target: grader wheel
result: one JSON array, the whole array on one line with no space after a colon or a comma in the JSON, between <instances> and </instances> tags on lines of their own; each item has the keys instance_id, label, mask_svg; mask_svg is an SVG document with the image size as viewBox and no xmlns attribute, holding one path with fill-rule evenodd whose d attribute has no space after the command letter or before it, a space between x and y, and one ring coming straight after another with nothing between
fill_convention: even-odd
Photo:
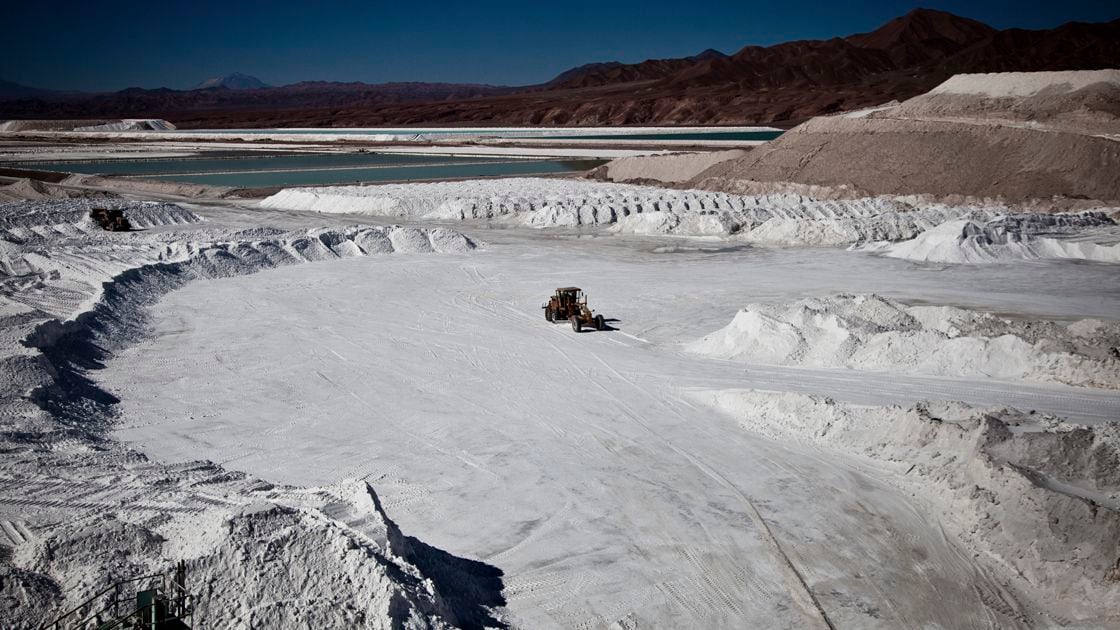
<instances>
[{"instance_id":1,"label":"grader wheel","mask_svg":"<svg viewBox=\"0 0 1120 630\"><path fill-rule=\"evenodd\" d=\"M577 333L582 332L582 323L578 315L572 315L570 319L572 326L573 330Z\"/></svg>"}]
</instances>

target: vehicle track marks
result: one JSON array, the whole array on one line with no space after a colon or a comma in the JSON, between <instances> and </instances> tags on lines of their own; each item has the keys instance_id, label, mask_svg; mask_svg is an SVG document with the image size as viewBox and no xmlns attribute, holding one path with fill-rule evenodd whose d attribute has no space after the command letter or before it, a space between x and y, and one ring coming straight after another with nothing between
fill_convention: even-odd
<instances>
[{"instance_id":1,"label":"vehicle track marks","mask_svg":"<svg viewBox=\"0 0 1120 630\"><path fill-rule=\"evenodd\" d=\"M17 547L31 541L35 537L25 521L18 519L0 520L0 531L7 539L7 545L13 547ZM2 540L0 544L5 544Z\"/></svg>"}]
</instances>

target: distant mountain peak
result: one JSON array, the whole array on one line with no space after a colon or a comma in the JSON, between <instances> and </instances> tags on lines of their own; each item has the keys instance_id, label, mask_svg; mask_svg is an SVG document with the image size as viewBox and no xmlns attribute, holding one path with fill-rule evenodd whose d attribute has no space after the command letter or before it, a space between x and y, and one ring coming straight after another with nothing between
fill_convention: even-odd
<instances>
[{"instance_id":1,"label":"distant mountain peak","mask_svg":"<svg viewBox=\"0 0 1120 630\"><path fill-rule=\"evenodd\" d=\"M916 8L904 15L889 21L874 31L847 37L847 41L857 46L868 48L885 49L937 40L951 42L957 45L965 45L993 35L997 30L981 22L942 11L922 8Z\"/></svg>"},{"instance_id":2,"label":"distant mountain peak","mask_svg":"<svg viewBox=\"0 0 1120 630\"><path fill-rule=\"evenodd\" d=\"M714 59L721 59L729 57L725 53L711 48L709 48L701 52L688 58L688 59L696 61L702 61Z\"/></svg>"},{"instance_id":3,"label":"distant mountain peak","mask_svg":"<svg viewBox=\"0 0 1120 630\"><path fill-rule=\"evenodd\" d=\"M255 77L241 73L236 72L223 76L209 79L197 85L194 89L224 88L233 90L256 89L271 87Z\"/></svg>"},{"instance_id":4,"label":"distant mountain peak","mask_svg":"<svg viewBox=\"0 0 1120 630\"><path fill-rule=\"evenodd\" d=\"M622 62L614 61L607 62L594 62L581 65L562 72L544 85L551 86L559 85L574 81L586 75L598 72L609 70L623 66Z\"/></svg>"}]
</instances>

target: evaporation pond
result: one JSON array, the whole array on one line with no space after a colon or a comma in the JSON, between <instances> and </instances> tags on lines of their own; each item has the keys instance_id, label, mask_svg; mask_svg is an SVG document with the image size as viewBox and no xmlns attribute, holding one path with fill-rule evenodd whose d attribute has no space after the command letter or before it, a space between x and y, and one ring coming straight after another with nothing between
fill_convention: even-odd
<instances>
[{"instance_id":1,"label":"evaporation pond","mask_svg":"<svg viewBox=\"0 0 1120 630\"><path fill-rule=\"evenodd\" d=\"M180 159L97 160L85 161L26 162L21 165L26 168L76 173L150 178L229 187L254 187L448 179L561 173L587 170L601 164L603 160L571 159L558 160L378 153L300 153L302 154L210 156Z\"/></svg>"}]
</instances>

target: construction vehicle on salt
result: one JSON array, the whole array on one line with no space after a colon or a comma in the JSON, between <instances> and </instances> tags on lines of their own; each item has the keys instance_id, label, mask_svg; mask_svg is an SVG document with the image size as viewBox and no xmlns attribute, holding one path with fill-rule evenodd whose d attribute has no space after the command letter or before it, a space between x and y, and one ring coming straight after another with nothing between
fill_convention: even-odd
<instances>
[{"instance_id":1,"label":"construction vehicle on salt","mask_svg":"<svg viewBox=\"0 0 1120 630\"><path fill-rule=\"evenodd\" d=\"M131 231L131 225L122 210L113 208L93 208L90 213L90 218L92 219L105 230L110 231Z\"/></svg>"},{"instance_id":2,"label":"construction vehicle on salt","mask_svg":"<svg viewBox=\"0 0 1120 630\"><path fill-rule=\"evenodd\" d=\"M564 287L556 289L555 293L543 307L545 311L545 319L550 322L562 321L566 320L570 322L574 331L578 333L586 327L602 330L606 329L605 320L601 314L597 315L588 307L586 295L577 287Z\"/></svg>"}]
</instances>

